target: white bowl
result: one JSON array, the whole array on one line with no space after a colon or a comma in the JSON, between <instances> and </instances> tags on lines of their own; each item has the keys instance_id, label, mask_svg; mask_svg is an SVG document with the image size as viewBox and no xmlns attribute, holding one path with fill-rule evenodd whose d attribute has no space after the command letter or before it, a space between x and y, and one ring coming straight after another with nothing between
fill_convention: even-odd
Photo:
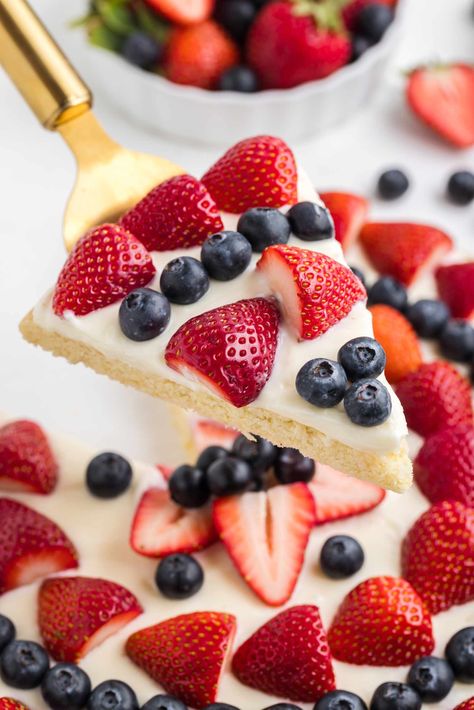
<instances>
[{"instance_id":1,"label":"white bowl","mask_svg":"<svg viewBox=\"0 0 474 710\"><path fill-rule=\"evenodd\" d=\"M231 92L215 92L175 84L160 76L138 69L114 53L90 46L83 32L78 67L95 92L102 94L133 121L155 131L168 134L176 138L216 145L228 145L250 135L265 133L277 135L290 142L296 142L317 134L352 116L355 111L366 104L383 77L384 71L401 35L406 0L399 0L395 19L380 42L365 53L358 61L344 67L329 77L285 90L273 90L250 94Z\"/></svg>"}]
</instances>

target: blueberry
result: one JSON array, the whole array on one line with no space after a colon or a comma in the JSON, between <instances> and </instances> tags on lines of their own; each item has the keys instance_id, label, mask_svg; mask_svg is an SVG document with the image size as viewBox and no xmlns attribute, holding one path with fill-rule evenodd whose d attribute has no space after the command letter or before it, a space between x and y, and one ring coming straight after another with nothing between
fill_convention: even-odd
<instances>
[{"instance_id":1,"label":"blueberry","mask_svg":"<svg viewBox=\"0 0 474 710\"><path fill-rule=\"evenodd\" d=\"M236 706L225 703L224 703L216 702L218 703L213 703L206 706L203 710L240 710Z\"/></svg>"},{"instance_id":2,"label":"blueberry","mask_svg":"<svg viewBox=\"0 0 474 710\"><path fill-rule=\"evenodd\" d=\"M1 614L0 615L0 653L4 647L14 639L16 632L15 626L11 620L7 617Z\"/></svg>"},{"instance_id":3,"label":"blueberry","mask_svg":"<svg viewBox=\"0 0 474 710\"><path fill-rule=\"evenodd\" d=\"M470 683L474 682L474 626L464 628L453 635L446 646L445 655L451 666L457 679L462 682L466 683Z\"/></svg>"},{"instance_id":4,"label":"blueberry","mask_svg":"<svg viewBox=\"0 0 474 710\"><path fill-rule=\"evenodd\" d=\"M240 43L244 42L250 27L256 15L256 9L251 0L218 0L214 13L214 16L217 21L236 42Z\"/></svg>"},{"instance_id":5,"label":"blueberry","mask_svg":"<svg viewBox=\"0 0 474 710\"><path fill-rule=\"evenodd\" d=\"M250 464L254 472L258 474L263 472L270 468L273 464L277 455L277 449L270 441L255 435L254 440L250 440L243 435L239 435L235 440L232 447L232 451L234 455Z\"/></svg>"},{"instance_id":6,"label":"blueberry","mask_svg":"<svg viewBox=\"0 0 474 710\"><path fill-rule=\"evenodd\" d=\"M370 427L378 425L384 422L390 415L392 408L392 404L390 395L386 387L377 379L363 379L351 385L344 397L344 408L349 418L353 423L361 426Z\"/></svg>"},{"instance_id":7,"label":"blueberry","mask_svg":"<svg viewBox=\"0 0 474 710\"><path fill-rule=\"evenodd\" d=\"M202 587L204 580L204 576L202 568L198 561L188 554L177 553L168 555L161 560L158 565L155 576L155 581L158 588L165 597L172 599L186 599L196 594Z\"/></svg>"},{"instance_id":8,"label":"blueberry","mask_svg":"<svg viewBox=\"0 0 474 710\"><path fill-rule=\"evenodd\" d=\"M220 446L214 445L215 446L210 446L203 450L199 456L196 463L196 467L204 471L206 471L212 463L218 459L228 456L229 452L225 448Z\"/></svg>"},{"instance_id":9,"label":"blueberry","mask_svg":"<svg viewBox=\"0 0 474 710\"><path fill-rule=\"evenodd\" d=\"M134 691L129 685L121 681L115 680L109 680L101 683L95 688L89 698L87 705L87 710L139 710L138 700Z\"/></svg>"},{"instance_id":10,"label":"blueberry","mask_svg":"<svg viewBox=\"0 0 474 710\"><path fill-rule=\"evenodd\" d=\"M387 200L392 200L400 197L409 189L409 180L405 173L399 169L391 169L382 173L379 178L377 184L379 196Z\"/></svg>"},{"instance_id":11,"label":"blueberry","mask_svg":"<svg viewBox=\"0 0 474 710\"><path fill-rule=\"evenodd\" d=\"M230 456L219 459L212 464L207 471L207 480L209 488L212 494L218 497L221 497L243 492L249 488L252 482L254 475L251 465L242 459L234 456Z\"/></svg>"},{"instance_id":12,"label":"blueberry","mask_svg":"<svg viewBox=\"0 0 474 710\"><path fill-rule=\"evenodd\" d=\"M139 288L128 295L122 302L119 311L119 321L120 327L125 336L134 341L146 341L155 338L165 330L169 323L171 312L170 304L167 298L159 292L149 288Z\"/></svg>"},{"instance_id":13,"label":"blueberry","mask_svg":"<svg viewBox=\"0 0 474 710\"><path fill-rule=\"evenodd\" d=\"M237 65L232 67L231 67L222 73L218 80L217 85L218 90L223 91L231 91L245 93L254 93L260 89L259 81L255 73L250 67L243 65Z\"/></svg>"},{"instance_id":14,"label":"blueberry","mask_svg":"<svg viewBox=\"0 0 474 710\"><path fill-rule=\"evenodd\" d=\"M407 291L403 284L391 276L381 276L372 286L368 291L368 305L380 304L389 305L400 311L405 311L408 301Z\"/></svg>"},{"instance_id":15,"label":"blueberry","mask_svg":"<svg viewBox=\"0 0 474 710\"><path fill-rule=\"evenodd\" d=\"M160 288L167 298L173 303L183 305L191 304L196 302L203 297L209 288L209 277L202 263L193 257L183 256L171 260L164 268L161 274L160 281Z\"/></svg>"},{"instance_id":16,"label":"blueberry","mask_svg":"<svg viewBox=\"0 0 474 710\"><path fill-rule=\"evenodd\" d=\"M459 320L450 320L446 325L441 332L439 341L442 353L447 358L459 362L469 361L474 356L474 329L467 321Z\"/></svg>"},{"instance_id":17,"label":"blueberry","mask_svg":"<svg viewBox=\"0 0 474 710\"><path fill-rule=\"evenodd\" d=\"M41 682L49 667L49 659L47 654L43 647L33 641L13 640L4 649L0 658L0 673L2 680L8 685L20 689L31 689L37 687Z\"/></svg>"},{"instance_id":18,"label":"blueberry","mask_svg":"<svg viewBox=\"0 0 474 710\"><path fill-rule=\"evenodd\" d=\"M42 695L45 701L52 710L80 710L85 704L91 692L91 682L88 675L80 668L76 665L71 663L59 663L48 670L42 681L41 688Z\"/></svg>"},{"instance_id":19,"label":"blueberry","mask_svg":"<svg viewBox=\"0 0 474 710\"><path fill-rule=\"evenodd\" d=\"M384 370L386 362L386 357L384 349L375 339L368 337L359 337L346 342L340 349L338 353L338 360L344 369L348 379L353 381L369 377L377 377Z\"/></svg>"},{"instance_id":20,"label":"blueberry","mask_svg":"<svg viewBox=\"0 0 474 710\"><path fill-rule=\"evenodd\" d=\"M128 489L132 479L133 472L130 463L124 458L117 453L109 452L105 452L98 455L91 460L86 471L86 484L89 490L94 496L105 499L114 498L118 496Z\"/></svg>"},{"instance_id":21,"label":"blueberry","mask_svg":"<svg viewBox=\"0 0 474 710\"><path fill-rule=\"evenodd\" d=\"M301 710L300 706L297 706L293 704L289 703L278 703L263 709L266 710Z\"/></svg>"},{"instance_id":22,"label":"blueberry","mask_svg":"<svg viewBox=\"0 0 474 710\"><path fill-rule=\"evenodd\" d=\"M278 481L283 484L290 484L296 482L309 482L314 477L315 469L315 464L314 460L301 454L299 451L293 448L281 448L278 453L277 458L274 464L274 472Z\"/></svg>"},{"instance_id":23,"label":"blueberry","mask_svg":"<svg viewBox=\"0 0 474 710\"><path fill-rule=\"evenodd\" d=\"M252 248L249 242L243 235L238 232L228 231L222 231L211 236L204 242L201 252L201 260L210 277L220 281L227 281L235 278L245 271L250 262L252 255Z\"/></svg>"},{"instance_id":24,"label":"blueberry","mask_svg":"<svg viewBox=\"0 0 474 710\"><path fill-rule=\"evenodd\" d=\"M467 171L458 171L453 174L448 181L447 190L448 195L451 201L459 205L468 205L474 198L474 173Z\"/></svg>"},{"instance_id":25,"label":"blueberry","mask_svg":"<svg viewBox=\"0 0 474 710\"><path fill-rule=\"evenodd\" d=\"M299 238L305 241L319 241L334 237L334 222L327 208L317 203L305 201L297 204L291 207L287 215L290 225L292 233Z\"/></svg>"},{"instance_id":26,"label":"blueberry","mask_svg":"<svg viewBox=\"0 0 474 710\"><path fill-rule=\"evenodd\" d=\"M411 666L408 676L408 682L417 692L423 701L427 703L438 702L447 696L453 686L454 680L454 674L449 664L446 660L432 656L428 656L419 659Z\"/></svg>"},{"instance_id":27,"label":"blueberry","mask_svg":"<svg viewBox=\"0 0 474 710\"><path fill-rule=\"evenodd\" d=\"M361 569L364 562L364 552L359 542L353 537L346 535L336 535L327 539L321 550L320 557L320 565L325 575L333 579L342 579L351 576Z\"/></svg>"},{"instance_id":28,"label":"blueberry","mask_svg":"<svg viewBox=\"0 0 474 710\"><path fill-rule=\"evenodd\" d=\"M370 710L420 710L422 705L421 699L416 691L407 684L395 682L385 682L377 688L373 696L370 706Z\"/></svg>"},{"instance_id":29,"label":"blueberry","mask_svg":"<svg viewBox=\"0 0 474 710\"><path fill-rule=\"evenodd\" d=\"M255 252L262 252L269 246L277 244L284 244L288 242L291 231L288 218L277 209L268 207L257 207L248 210L240 217L237 226L237 230L247 238Z\"/></svg>"},{"instance_id":30,"label":"blueberry","mask_svg":"<svg viewBox=\"0 0 474 710\"><path fill-rule=\"evenodd\" d=\"M122 45L121 52L125 59L135 65L145 69L151 69L157 64L161 57L163 52L163 47L151 36L140 31L136 31L127 37Z\"/></svg>"},{"instance_id":31,"label":"blueberry","mask_svg":"<svg viewBox=\"0 0 474 710\"><path fill-rule=\"evenodd\" d=\"M360 11L357 16L355 29L356 33L365 37L372 43L376 43L380 41L394 18L394 13L391 8L384 4L373 3L365 6Z\"/></svg>"},{"instance_id":32,"label":"blueberry","mask_svg":"<svg viewBox=\"0 0 474 710\"><path fill-rule=\"evenodd\" d=\"M326 408L332 407L339 403L343 398L348 384L346 375L342 366L338 363L334 361L321 358L316 358L305 363L298 372L296 379L296 390L301 397L310 403L316 406Z\"/></svg>"},{"instance_id":33,"label":"blueberry","mask_svg":"<svg viewBox=\"0 0 474 710\"><path fill-rule=\"evenodd\" d=\"M187 706L183 702L176 698L168 695L156 695L144 704L141 708L141 710L188 710Z\"/></svg>"},{"instance_id":34,"label":"blueberry","mask_svg":"<svg viewBox=\"0 0 474 710\"><path fill-rule=\"evenodd\" d=\"M179 505L186 508L198 508L207 503L210 497L210 492L207 483L205 472L198 468L184 464L175 469L168 481L171 498Z\"/></svg>"},{"instance_id":35,"label":"blueberry","mask_svg":"<svg viewBox=\"0 0 474 710\"><path fill-rule=\"evenodd\" d=\"M443 329L449 319L450 313L446 304L442 301L431 299L422 299L410 305L407 310L406 315L419 336L425 338L436 338Z\"/></svg>"},{"instance_id":36,"label":"blueberry","mask_svg":"<svg viewBox=\"0 0 474 710\"><path fill-rule=\"evenodd\" d=\"M355 276L359 279L363 286L366 287L366 283L364 274L361 269L355 266L350 266L351 271L353 272Z\"/></svg>"},{"instance_id":37,"label":"blueberry","mask_svg":"<svg viewBox=\"0 0 474 710\"><path fill-rule=\"evenodd\" d=\"M342 690L336 690L328 693L314 706L314 710L367 710L367 705L360 697L350 692Z\"/></svg>"},{"instance_id":38,"label":"blueberry","mask_svg":"<svg viewBox=\"0 0 474 710\"><path fill-rule=\"evenodd\" d=\"M364 36L356 34L352 36L351 43L351 62L358 60L373 44Z\"/></svg>"}]
</instances>

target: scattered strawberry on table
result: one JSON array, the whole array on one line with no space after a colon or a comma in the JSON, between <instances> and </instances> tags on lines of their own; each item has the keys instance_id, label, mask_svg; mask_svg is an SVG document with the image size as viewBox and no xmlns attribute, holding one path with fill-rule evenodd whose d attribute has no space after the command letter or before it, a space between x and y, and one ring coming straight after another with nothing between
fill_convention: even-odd
<instances>
[{"instance_id":1,"label":"scattered strawberry on table","mask_svg":"<svg viewBox=\"0 0 474 710\"><path fill-rule=\"evenodd\" d=\"M77 22L85 25L91 43L122 55L131 64L166 77L172 82L211 90L249 92L271 89L285 89L328 76L349 63L357 60L369 49L380 41L392 22L396 11L396 0L322 0L312 3L300 0L93 0L86 16Z\"/></svg>"}]
</instances>

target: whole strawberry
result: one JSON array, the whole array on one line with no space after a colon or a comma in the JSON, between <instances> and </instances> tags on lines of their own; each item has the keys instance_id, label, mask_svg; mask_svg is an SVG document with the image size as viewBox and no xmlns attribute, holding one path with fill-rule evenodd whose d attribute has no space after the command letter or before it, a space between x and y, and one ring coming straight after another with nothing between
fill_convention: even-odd
<instances>
[{"instance_id":1,"label":"whole strawberry","mask_svg":"<svg viewBox=\"0 0 474 710\"><path fill-rule=\"evenodd\" d=\"M414 462L414 474L416 483L424 495L433 503L445 500L457 501L474 508L474 427L469 424L462 424L455 427L440 430L426 439Z\"/></svg>"},{"instance_id":2,"label":"whole strawberry","mask_svg":"<svg viewBox=\"0 0 474 710\"><path fill-rule=\"evenodd\" d=\"M339 608L328 632L329 645L335 658L344 662L360 665L383 666L398 666L409 665L422 656L430 654L434 647L431 619L426 607L418 594L406 580L399 578L383 576L368 579L357 586L346 596Z\"/></svg>"},{"instance_id":3,"label":"whole strawberry","mask_svg":"<svg viewBox=\"0 0 474 710\"><path fill-rule=\"evenodd\" d=\"M88 232L79 240L63 266L57 281L53 297L53 309L55 314L61 316L68 310L77 316L82 316L120 300L137 288L147 285L155 274L155 268L148 252L141 242L123 227L112 224L105 224Z\"/></svg>"},{"instance_id":4,"label":"whole strawberry","mask_svg":"<svg viewBox=\"0 0 474 710\"><path fill-rule=\"evenodd\" d=\"M189 247L202 244L208 236L223 229L223 224L214 201L203 184L190 175L180 175L171 178L156 186L138 203L121 218L120 224L134 235L151 251L163 251Z\"/></svg>"},{"instance_id":5,"label":"whole strawberry","mask_svg":"<svg viewBox=\"0 0 474 710\"><path fill-rule=\"evenodd\" d=\"M444 501L433 506L417 520L407 534L402 545L402 572L421 596L431 613L436 614L458 604L465 604L474 600L474 509L453 501Z\"/></svg>"},{"instance_id":6,"label":"whole strawberry","mask_svg":"<svg viewBox=\"0 0 474 710\"><path fill-rule=\"evenodd\" d=\"M247 43L247 60L256 72L264 89L285 89L328 76L347 63L351 55L351 46L349 36L345 30L338 3L333 0L325 0L311 5L300 0L278 1L267 4L257 17L250 30Z\"/></svg>"},{"instance_id":7,"label":"whole strawberry","mask_svg":"<svg viewBox=\"0 0 474 710\"><path fill-rule=\"evenodd\" d=\"M266 693L303 702L314 702L335 688L335 681L331 655L329 650L326 633L321 620L318 607L309 605L301 605L284 610L265 624L240 646L233 657L232 668L233 672L242 683Z\"/></svg>"},{"instance_id":8,"label":"whole strawberry","mask_svg":"<svg viewBox=\"0 0 474 710\"><path fill-rule=\"evenodd\" d=\"M50 493L54 488L57 482L58 466L46 436L41 427L34 422L26 420L17 420L0 428L0 489L15 490L44 494Z\"/></svg>"}]
</instances>

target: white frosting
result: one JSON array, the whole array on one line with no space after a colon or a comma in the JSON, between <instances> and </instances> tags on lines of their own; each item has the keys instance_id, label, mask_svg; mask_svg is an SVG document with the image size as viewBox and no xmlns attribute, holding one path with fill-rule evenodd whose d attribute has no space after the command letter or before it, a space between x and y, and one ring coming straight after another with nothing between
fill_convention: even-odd
<instances>
[{"instance_id":1,"label":"white frosting","mask_svg":"<svg viewBox=\"0 0 474 710\"><path fill-rule=\"evenodd\" d=\"M99 576L119 582L135 593L146 612L90 653L81 664L90 675L94 684L113 677L129 683L135 690L142 704L161 689L124 655L124 642L136 630L179 614L199 610L227 611L236 615L238 626L234 649L257 628L279 611L267 606L252 593L232 565L220 543L197 555L205 570L205 583L201 591L189 600L174 602L161 597L153 583L156 562L133 553L128 545L128 536L133 513L141 491L152 483L161 485L161 477L154 467L135 463L133 484L130 490L115 500L105 501L91 497L84 485L85 467L95 452L66 437L53 436L51 441L60 466L60 482L56 491L48 496L6 493L44 513L61 525L76 545L80 556L80 569L66 573ZM390 493L380 507L367 514L316 528L311 537L303 570L294 594L288 605L309 603L319 605L326 628L345 594L358 583L370 576L383 574L396 575L400 574L399 557L401 539L414 520L427 508L427 502L414 487L402 497ZM319 550L328 536L339 533L355 534L365 550L366 560L361 571L346 581L331 581L318 570ZM335 662L337 687L355 692L369 702L375 687L388 680L405 680L407 668L387 668L361 667ZM9 615L18 627L18 638L40 640L36 620L38 582L12 591L0 597L0 612ZM219 700L233 704L242 710L260 710L280 700L242 686L227 669L220 687ZM446 642L455 631L474 623L474 603L451 608L433 618L437 654L442 655ZM33 710L48 710L39 691L22 691L7 687L0 679L0 696L12 696L24 701ZM440 710L451 710L456 704L472 695L472 686L456 683L447 699L430 707ZM297 704L306 710L312 710L313 704ZM413 436L413 447L418 445Z\"/></svg>"},{"instance_id":2,"label":"white frosting","mask_svg":"<svg viewBox=\"0 0 474 710\"><path fill-rule=\"evenodd\" d=\"M400 402L382 375L380 379L389 387L393 406L391 416L381 425L368 429L352 424L345 413L342 403L331 409L316 408L299 397L294 385L297 372L304 363L317 356L336 359L339 348L350 339L363 335L373 335L371 317L363 302L359 302L352 309L348 316L315 340L297 343L283 323L273 371L266 385L251 407L262 407L298 422L311 426L356 449L381 453L397 450L407 430ZM62 318L55 315L52 309L52 289L43 297L34 310L34 320L44 328L90 345L108 356L125 362L145 373L151 373L178 382L183 382L184 377L167 366L164 357L165 348L172 334L188 319L210 309L245 298L269 295L261 277L254 267L260 255L253 255L251 263L243 275L229 282L212 281L207 294L196 303L188 306L173 305L169 326L161 336L144 343L132 342L121 333L118 320L119 302L84 316L78 317L69 312ZM289 243L326 254L342 263L346 263L339 243L334 239L317 242L303 242L292 235ZM152 252L157 273L149 287L159 289L159 280L162 268L179 253L177 251ZM298 200L314 200L316 193L305 173L299 169ZM226 229L235 229L239 216L223 214ZM195 390L203 389L203 385L197 381L186 380L186 385ZM200 246L186 250L186 254L199 258Z\"/></svg>"}]
</instances>

